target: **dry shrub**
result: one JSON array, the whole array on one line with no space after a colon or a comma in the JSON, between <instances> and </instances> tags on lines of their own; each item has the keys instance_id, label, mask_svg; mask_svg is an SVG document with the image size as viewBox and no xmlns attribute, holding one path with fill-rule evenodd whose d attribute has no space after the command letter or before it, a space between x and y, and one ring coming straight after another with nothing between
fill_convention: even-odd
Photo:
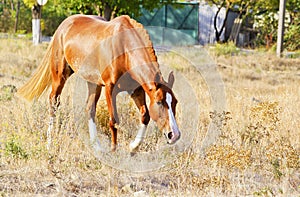
<instances>
[{"instance_id":1,"label":"dry shrub","mask_svg":"<svg viewBox=\"0 0 300 197\"><path fill-rule=\"evenodd\" d=\"M274 142L270 143L266 148L266 152L265 153L269 162L274 164L274 162L277 162L279 166L278 167L282 170L284 170L284 168L300 168L300 156L299 154L291 144L289 140L287 139L281 138L283 139L278 139Z\"/></svg>"},{"instance_id":2,"label":"dry shrub","mask_svg":"<svg viewBox=\"0 0 300 197\"><path fill-rule=\"evenodd\" d=\"M227 191L231 189L231 183L227 175L220 176L210 175L206 175L203 177L197 176L193 176L191 179L191 184L197 187L201 190L208 190L212 188L220 188L222 189L222 193L226 193L225 192L226 189Z\"/></svg>"},{"instance_id":3,"label":"dry shrub","mask_svg":"<svg viewBox=\"0 0 300 197\"><path fill-rule=\"evenodd\" d=\"M283 137L284 133L281 132L281 124L280 115L282 110L278 102L268 102L261 102L250 108L250 121L246 128L244 133L241 134L241 139L243 144L245 148L251 150L252 156L255 161L259 163L265 163L265 170L271 168L274 176L277 178L281 178L286 170L290 168L300 168L299 154L291 144L290 140L286 137Z\"/></svg>"},{"instance_id":4,"label":"dry shrub","mask_svg":"<svg viewBox=\"0 0 300 197\"><path fill-rule=\"evenodd\" d=\"M109 135L109 131L108 127L109 123L109 113L107 107L106 101L104 100L99 100L97 105L96 116L96 125L98 125L105 134Z\"/></svg>"},{"instance_id":5,"label":"dry shrub","mask_svg":"<svg viewBox=\"0 0 300 197\"><path fill-rule=\"evenodd\" d=\"M208 164L214 164L219 167L229 170L235 169L244 170L248 168L252 165L264 165L263 169L268 170L273 169L273 175L278 178L282 176L284 171L288 168L299 168L299 153L291 144L289 140L281 136L280 131L281 126L280 115L282 110L278 102L260 102L250 108L249 113L249 121L242 132L238 132L240 136L241 142L239 147L237 140L233 136L228 133L228 120L231 120L230 112L219 113L211 112L210 116L217 126L223 131L217 143L209 147L206 151L206 155L205 162Z\"/></svg>"},{"instance_id":6,"label":"dry shrub","mask_svg":"<svg viewBox=\"0 0 300 197\"><path fill-rule=\"evenodd\" d=\"M270 102L266 101L268 102L261 102L254 106L250 109L250 116L249 114L250 121L249 125L246 126L245 132L241 134L241 137L242 143L250 145L253 144L260 144L265 143L271 140L275 137L276 137L279 132L280 121L279 116L281 109L278 103L279 102Z\"/></svg>"},{"instance_id":7,"label":"dry shrub","mask_svg":"<svg viewBox=\"0 0 300 197\"><path fill-rule=\"evenodd\" d=\"M207 151L205 152L207 153L206 158L206 163L211 164L215 163L217 166L226 168L229 170L234 169L238 169L243 170L248 167L251 163L251 152L250 150L242 149L238 149L230 145L214 145L210 147L209 147Z\"/></svg>"},{"instance_id":8,"label":"dry shrub","mask_svg":"<svg viewBox=\"0 0 300 197\"><path fill-rule=\"evenodd\" d=\"M217 125L218 128L222 130L227 124L228 126L229 120L231 120L232 119L231 112L227 112L223 111L222 112L212 111L214 112L210 112L210 115L209 113L211 119L215 125Z\"/></svg>"}]
</instances>

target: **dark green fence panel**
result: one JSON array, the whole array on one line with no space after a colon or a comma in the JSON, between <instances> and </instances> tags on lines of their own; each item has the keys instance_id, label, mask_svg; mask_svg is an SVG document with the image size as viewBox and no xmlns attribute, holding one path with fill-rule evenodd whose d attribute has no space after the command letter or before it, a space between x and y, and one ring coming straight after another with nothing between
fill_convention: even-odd
<instances>
[{"instance_id":1,"label":"dark green fence panel","mask_svg":"<svg viewBox=\"0 0 300 197\"><path fill-rule=\"evenodd\" d=\"M138 21L143 24L148 31L152 40L155 45L191 45L198 44L199 20L199 3L180 3L172 5L166 5L160 9L156 9L150 13L148 10L143 9L142 12L143 13L141 17L137 18Z\"/></svg>"}]
</instances>

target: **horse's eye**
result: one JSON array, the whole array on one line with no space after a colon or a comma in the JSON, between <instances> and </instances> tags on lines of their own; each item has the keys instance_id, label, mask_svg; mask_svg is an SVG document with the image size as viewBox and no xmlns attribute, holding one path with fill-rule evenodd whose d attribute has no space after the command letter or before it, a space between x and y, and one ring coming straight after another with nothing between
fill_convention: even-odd
<instances>
[{"instance_id":1,"label":"horse's eye","mask_svg":"<svg viewBox=\"0 0 300 197\"><path fill-rule=\"evenodd\" d=\"M162 105L162 101L157 101L158 106L159 105Z\"/></svg>"}]
</instances>

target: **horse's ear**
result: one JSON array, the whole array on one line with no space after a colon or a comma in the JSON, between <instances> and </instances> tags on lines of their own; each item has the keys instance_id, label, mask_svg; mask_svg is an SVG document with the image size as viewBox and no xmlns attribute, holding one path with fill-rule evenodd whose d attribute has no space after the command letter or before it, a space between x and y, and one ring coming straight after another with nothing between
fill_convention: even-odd
<instances>
[{"instance_id":1,"label":"horse's ear","mask_svg":"<svg viewBox=\"0 0 300 197\"><path fill-rule=\"evenodd\" d=\"M161 82L161 77L158 72L157 74L156 72L154 82L157 89L160 87L161 83L160 80Z\"/></svg>"},{"instance_id":2,"label":"horse's ear","mask_svg":"<svg viewBox=\"0 0 300 197\"><path fill-rule=\"evenodd\" d=\"M174 75L172 70L169 74L168 81L168 86L171 90L172 88L175 80Z\"/></svg>"},{"instance_id":3,"label":"horse's ear","mask_svg":"<svg viewBox=\"0 0 300 197\"><path fill-rule=\"evenodd\" d=\"M158 72L155 74L155 79L154 80L156 81L153 81L157 84L161 83L160 82L160 76Z\"/></svg>"}]
</instances>

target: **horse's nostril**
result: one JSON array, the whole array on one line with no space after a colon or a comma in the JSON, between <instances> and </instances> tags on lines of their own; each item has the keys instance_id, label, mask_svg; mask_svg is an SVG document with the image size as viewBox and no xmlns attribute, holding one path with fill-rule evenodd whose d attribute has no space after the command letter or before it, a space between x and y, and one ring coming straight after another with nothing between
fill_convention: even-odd
<instances>
[{"instance_id":1,"label":"horse's nostril","mask_svg":"<svg viewBox=\"0 0 300 197\"><path fill-rule=\"evenodd\" d=\"M170 131L167 136L169 138L167 139L172 139L173 135L172 131L171 133Z\"/></svg>"}]
</instances>

